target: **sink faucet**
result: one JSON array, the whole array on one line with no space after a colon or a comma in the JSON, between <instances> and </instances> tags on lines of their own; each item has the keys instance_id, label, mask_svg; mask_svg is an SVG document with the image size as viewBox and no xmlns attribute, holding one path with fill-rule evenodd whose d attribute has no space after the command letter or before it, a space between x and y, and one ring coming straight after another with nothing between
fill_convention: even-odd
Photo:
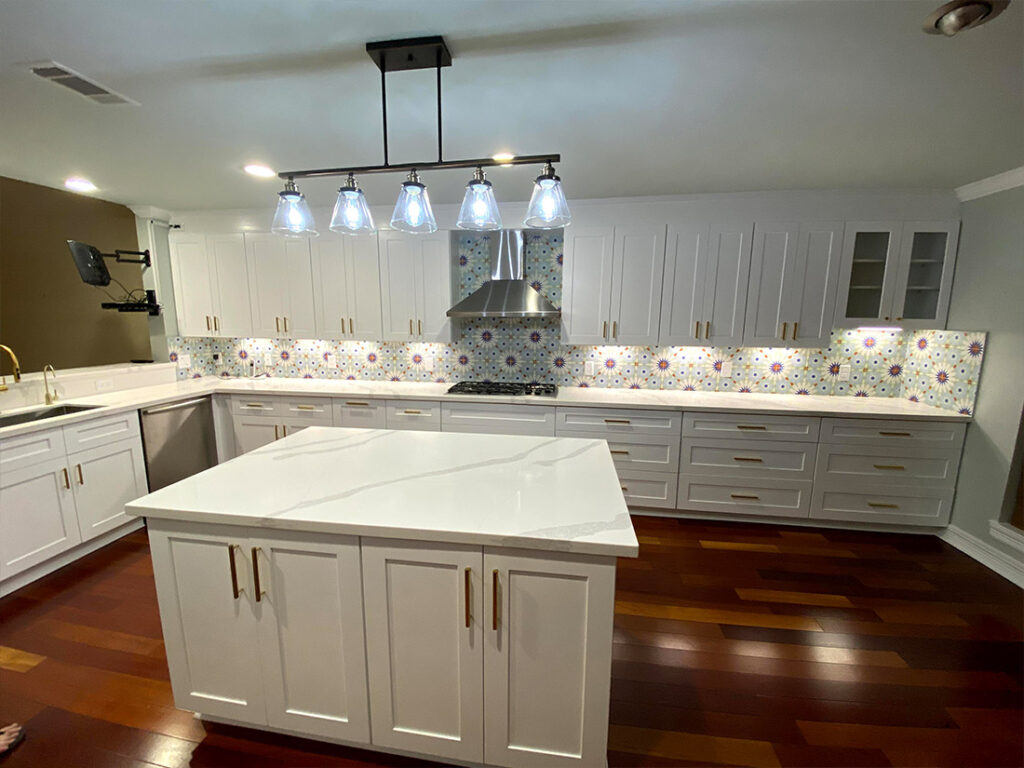
<instances>
[{"instance_id":1,"label":"sink faucet","mask_svg":"<svg viewBox=\"0 0 1024 768\"><path fill-rule=\"evenodd\" d=\"M0 344L0 351L6 352L11 359L12 365L14 383L18 383L21 379L21 374L19 362L16 355L10 347ZM0 392L7 391L6 379L0 372Z\"/></svg>"},{"instance_id":2,"label":"sink faucet","mask_svg":"<svg viewBox=\"0 0 1024 768\"><path fill-rule=\"evenodd\" d=\"M45 403L50 406L58 400L58 395L56 389L56 383L54 386L54 392L51 394L48 383L47 376L47 372L53 375L54 380L57 379L55 370L52 364L46 364L43 369L43 374L45 394Z\"/></svg>"}]
</instances>

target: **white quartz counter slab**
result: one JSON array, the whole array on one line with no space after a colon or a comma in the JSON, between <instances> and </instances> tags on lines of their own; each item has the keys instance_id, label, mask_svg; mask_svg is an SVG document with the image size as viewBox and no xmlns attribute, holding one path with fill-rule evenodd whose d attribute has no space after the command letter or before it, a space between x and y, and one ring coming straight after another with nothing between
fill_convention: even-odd
<instances>
[{"instance_id":1,"label":"white quartz counter slab","mask_svg":"<svg viewBox=\"0 0 1024 768\"><path fill-rule=\"evenodd\" d=\"M312 427L131 502L126 508L130 515L191 522L242 525L269 529L382 537L522 548L595 555L636 557L638 544L610 455L603 440Z\"/></svg>"},{"instance_id":2,"label":"white quartz counter slab","mask_svg":"<svg viewBox=\"0 0 1024 768\"><path fill-rule=\"evenodd\" d=\"M297 379L222 379L207 377L168 384L137 388L61 401L66 403L97 405L101 408L61 417L0 428L0 439L122 411L143 408L206 394L247 394L338 397L353 396L382 398L520 404L690 411L715 411L766 414L923 420L955 422L969 422L971 417L900 398L861 398L841 396L813 396L566 387L560 388L557 397L521 397L446 395L451 384ZM2 414L18 412L3 409Z\"/></svg>"}]
</instances>

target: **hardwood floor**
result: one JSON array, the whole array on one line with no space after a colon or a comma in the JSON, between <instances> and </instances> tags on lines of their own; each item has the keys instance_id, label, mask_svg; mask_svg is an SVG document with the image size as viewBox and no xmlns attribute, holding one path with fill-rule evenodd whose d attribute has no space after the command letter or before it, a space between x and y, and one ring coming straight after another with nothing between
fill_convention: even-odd
<instances>
[{"instance_id":1,"label":"hardwood floor","mask_svg":"<svg viewBox=\"0 0 1024 768\"><path fill-rule=\"evenodd\" d=\"M1022 725L1022 591L935 538L635 517L641 558L619 561L609 766L745 765L750 766L1022 766ZM406 766L416 761L236 728L203 724L172 706L146 538L140 531L0 601L0 724L15 720L27 724L28 738L3 764L5 768L32 766L90 768L164 767Z\"/></svg>"}]
</instances>

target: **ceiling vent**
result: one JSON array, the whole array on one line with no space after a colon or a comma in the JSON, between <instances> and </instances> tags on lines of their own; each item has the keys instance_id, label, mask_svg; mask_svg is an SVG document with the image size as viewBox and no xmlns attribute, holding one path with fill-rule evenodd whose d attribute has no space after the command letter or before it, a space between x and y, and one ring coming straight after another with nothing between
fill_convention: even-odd
<instances>
[{"instance_id":1,"label":"ceiling vent","mask_svg":"<svg viewBox=\"0 0 1024 768\"><path fill-rule=\"evenodd\" d=\"M110 90L63 65L53 61L29 64L29 68L32 73L44 79L67 88L92 101L102 104L138 104L138 102Z\"/></svg>"}]
</instances>

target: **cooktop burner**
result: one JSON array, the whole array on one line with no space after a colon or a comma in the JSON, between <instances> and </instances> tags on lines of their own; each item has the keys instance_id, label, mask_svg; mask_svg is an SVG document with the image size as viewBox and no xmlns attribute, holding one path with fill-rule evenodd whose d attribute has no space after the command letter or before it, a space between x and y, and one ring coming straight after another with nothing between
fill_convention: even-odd
<instances>
[{"instance_id":1,"label":"cooktop burner","mask_svg":"<svg viewBox=\"0 0 1024 768\"><path fill-rule=\"evenodd\" d=\"M454 385L448 390L449 394L489 395L510 396L535 396L554 397L557 393L557 386L552 384L500 382L465 381Z\"/></svg>"}]
</instances>

